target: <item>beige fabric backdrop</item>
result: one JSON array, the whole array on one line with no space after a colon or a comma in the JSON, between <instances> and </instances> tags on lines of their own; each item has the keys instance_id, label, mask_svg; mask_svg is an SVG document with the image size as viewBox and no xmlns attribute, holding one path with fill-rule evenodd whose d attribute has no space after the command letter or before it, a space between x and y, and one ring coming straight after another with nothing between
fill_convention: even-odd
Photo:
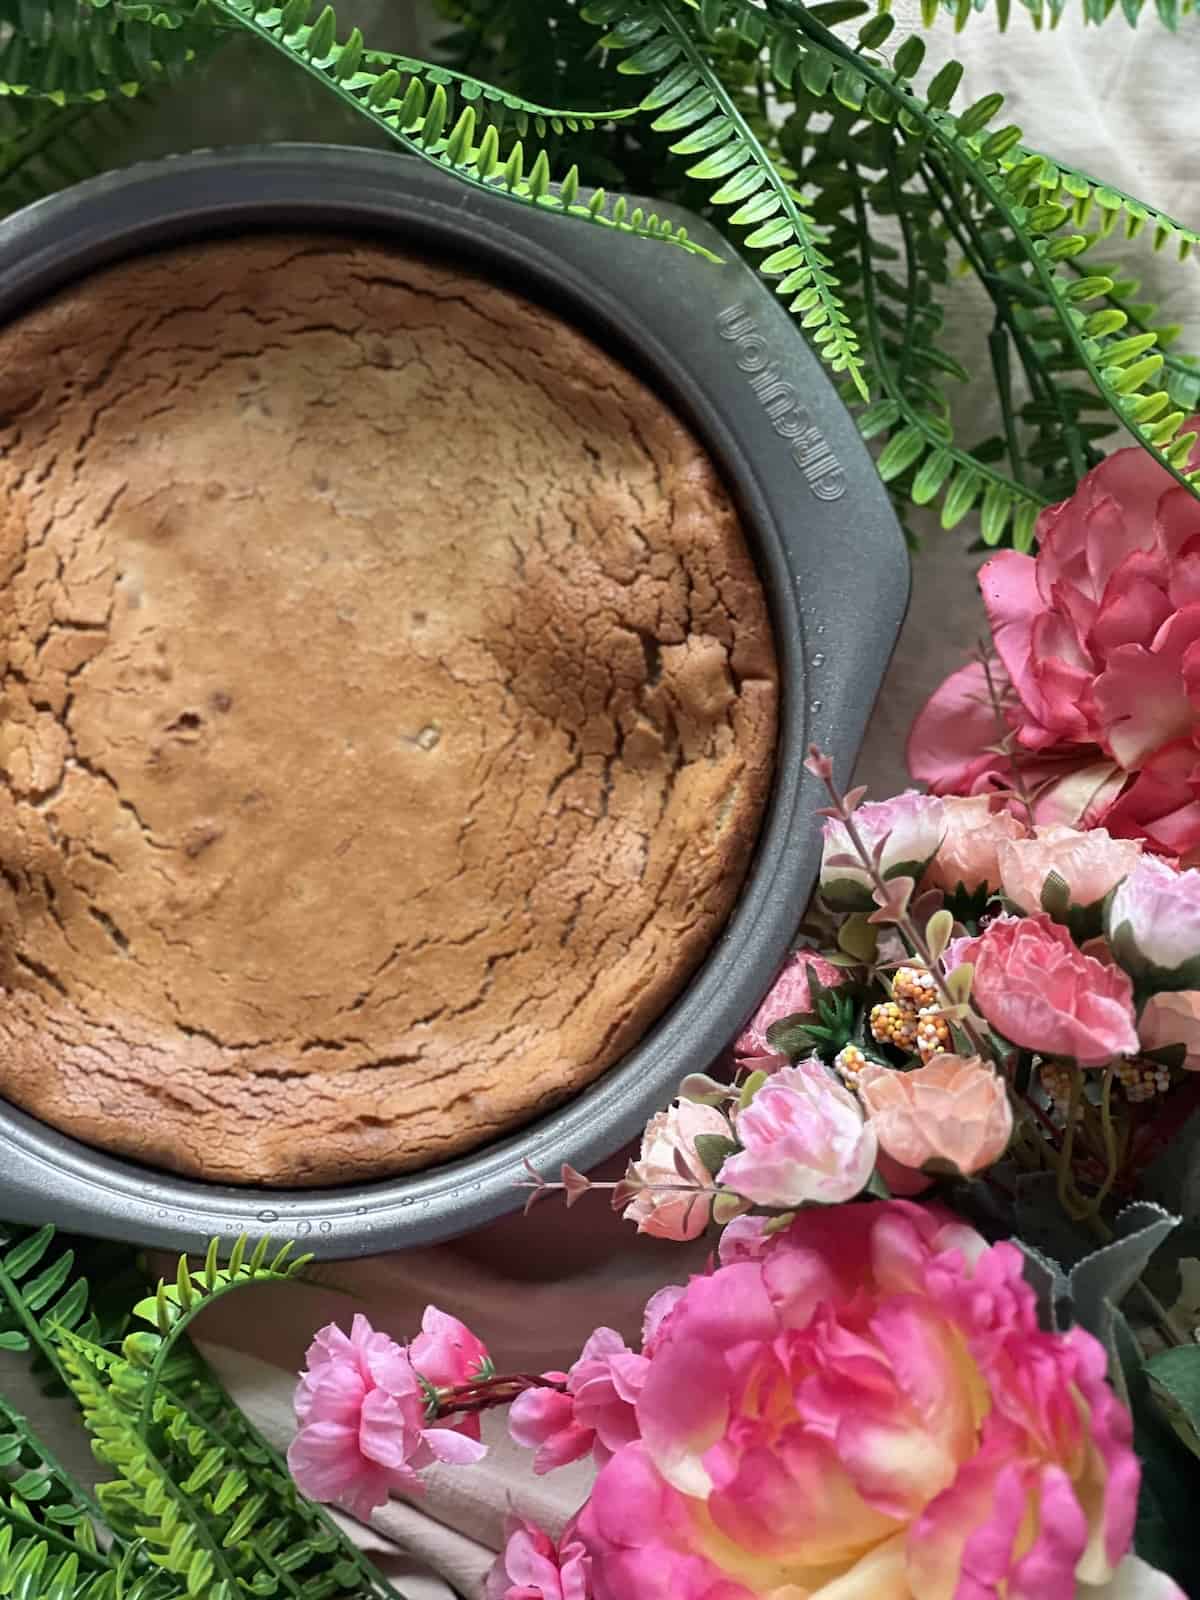
<instances>
[{"instance_id":1,"label":"beige fabric backdrop","mask_svg":"<svg viewBox=\"0 0 1200 1600\"><path fill-rule=\"evenodd\" d=\"M412 1334L429 1300L461 1316L488 1340L499 1365L530 1369L567 1365L592 1327L606 1323L635 1338L644 1301L663 1282L683 1277L703 1260L703 1248L678 1249L638 1239L600 1206L567 1213L549 1204L528 1220L512 1219L440 1248L320 1269L318 1286L240 1297L217 1308L203 1329L210 1354L241 1403L280 1445L290 1436L290 1396L295 1369L316 1326L360 1309L399 1338ZM1135 34L1116 16L1101 30L1085 30L1073 14L1053 36L1036 35L1017 5L1009 37L999 42L990 16L974 17L957 41L943 18L929 42L934 65L952 49L968 65L964 101L1000 88L1029 141L1193 222L1200 218L1200 181L1194 151L1200 124L1192 97L1200 51L1194 22L1173 38L1150 17ZM557 1526L580 1504L590 1475L583 1464L538 1481L495 1427L493 1452L477 1469L435 1472L420 1506L391 1504L367 1537L410 1600L441 1600L478 1595L510 1503ZM862 776L881 794L904 785L903 746L908 724L925 695L969 652L983 625L962 530L949 537L933 530L915 565L913 605L860 762ZM1193 267L1158 262L1149 287L1190 330L1190 348L1200 349L1200 282ZM955 344L967 357L985 324L981 306L964 291L954 320ZM87 1459L68 1417L59 1413L46 1424L66 1458L82 1464ZM985 428L986 389L964 393L959 415L974 413ZM897 0L898 42L916 14L912 0ZM31 1393L19 1397L36 1417L47 1404Z\"/></svg>"}]
</instances>

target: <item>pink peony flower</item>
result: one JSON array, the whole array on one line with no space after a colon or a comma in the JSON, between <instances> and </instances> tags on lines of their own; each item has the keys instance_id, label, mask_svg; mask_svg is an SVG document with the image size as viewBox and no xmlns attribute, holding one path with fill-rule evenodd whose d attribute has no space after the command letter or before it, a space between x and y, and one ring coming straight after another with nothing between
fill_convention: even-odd
<instances>
[{"instance_id":1,"label":"pink peony flower","mask_svg":"<svg viewBox=\"0 0 1200 1600\"><path fill-rule=\"evenodd\" d=\"M558 1544L532 1522L519 1518L510 1518L506 1527L506 1544L489 1574L484 1587L484 1600L592 1600L589 1571L590 1562L584 1547L569 1528Z\"/></svg>"},{"instance_id":2,"label":"pink peony flower","mask_svg":"<svg viewBox=\"0 0 1200 1600\"><path fill-rule=\"evenodd\" d=\"M1037 793L1036 820L1105 826L1114 837L1144 838L1154 850L1182 856L1200 844L1200 505L1139 447L1115 452L1084 478L1072 498L1044 512L1038 521L1039 554L999 553L981 569L980 583L999 660L992 669L1028 789ZM973 794L1013 785L1013 763L991 752L999 735L983 666L977 662L948 678L917 718L909 740L909 771L939 794Z\"/></svg>"},{"instance_id":3,"label":"pink peony flower","mask_svg":"<svg viewBox=\"0 0 1200 1600\"><path fill-rule=\"evenodd\" d=\"M630 1351L618 1333L603 1327L592 1334L566 1378L566 1393L550 1388L532 1388L520 1394L509 1409L509 1432L517 1444L535 1450L534 1472L542 1475L590 1452L601 1465L614 1451L637 1436L634 1407L649 1366L646 1357ZM562 1380L562 1374L548 1373L547 1378Z\"/></svg>"},{"instance_id":4,"label":"pink peony flower","mask_svg":"<svg viewBox=\"0 0 1200 1600\"><path fill-rule=\"evenodd\" d=\"M456 1388L486 1376L494 1370L486 1346L459 1320L429 1305L423 1314L422 1332L408 1347L409 1360L420 1376L437 1388ZM469 1415L447 1423L449 1427L477 1441L481 1436L481 1421L479 1415Z\"/></svg>"},{"instance_id":5,"label":"pink peony flower","mask_svg":"<svg viewBox=\"0 0 1200 1600\"><path fill-rule=\"evenodd\" d=\"M756 1204L787 1209L809 1202L832 1204L855 1197L867 1185L874 1167L877 1142L856 1100L815 1056L794 1066L780 1069L757 1092L749 1105L736 1116L736 1134L744 1149L724 1162L718 1177L722 1185Z\"/></svg>"},{"instance_id":6,"label":"pink peony flower","mask_svg":"<svg viewBox=\"0 0 1200 1600\"><path fill-rule=\"evenodd\" d=\"M956 961L975 965L971 1000L987 1020L1012 1043L1046 1054L1073 1058L1082 1066L1100 1066L1120 1055L1135 1054L1138 1048L1130 980L1119 968L1108 966L1081 952L1065 929L1043 913L1025 918L1001 917L994 919L980 937L956 943Z\"/></svg>"},{"instance_id":7,"label":"pink peony flower","mask_svg":"<svg viewBox=\"0 0 1200 1600\"><path fill-rule=\"evenodd\" d=\"M575 1529L588 1554L595 1600L761 1600L797 1596L812 1600L1048 1600L1090 1593L1133 1598L1148 1569L1122 1562L1132 1538L1139 1478L1129 1415L1106 1382L1106 1352L1087 1332L1042 1333L1019 1250L1007 1243L990 1247L968 1227L908 1202L806 1210L758 1259L740 1260L691 1281L654 1356L636 1408L641 1434L603 1468ZM1150 1575L1140 1592L1180 1600L1173 1586Z\"/></svg>"},{"instance_id":8,"label":"pink peony flower","mask_svg":"<svg viewBox=\"0 0 1200 1600\"><path fill-rule=\"evenodd\" d=\"M636 1222L639 1232L679 1241L697 1238L709 1223L715 1186L696 1150L695 1140L704 1134L730 1138L730 1127L724 1116L715 1107L684 1100L653 1116L644 1130L640 1159L631 1167L634 1175L646 1186L625 1209L625 1215ZM706 1195L685 1190L675 1159L678 1153L697 1182L712 1191Z\"/></svg>"},{"instance_id":9,"label":"pink peony flower","mask_svg":"<svg viewBox=\"0 0 1200 1600\"><path fill-rule=\"evenodd\" d=\"M1200 1071L1200 991L1166 991L1151 996L1141 1013L1137 1026L1142 1047L1146 1053L1182 1045L1185 1051L1180 1066L1189 1071Z\"/></svg>"},{"instance_id":10,"label":"pink peony flower","mask_svg":"<svg viewBox=\"0 0 1200 1600\"><path fill-rule=\"evenodd\" d=\"M1148 981L1156 988L1186 989L1200 986L1200 870L1177 871L1160 859L1146 856L1114 892L1107 914L1107 934L1116 959L1138 979Z\"/></svg>"},{"instance_id":11,"label":"pink peony flower","mask_svg":"<svg viewBox=\"0 0 1200 1600\"><path fill-rule=\"evenodd\" d=\"M486 1453L484 1445L454 1429L426 1426L426 1394L406 1352L385 1334L374 1330L366 1317L356 1314L349 1337L333 1324L320 1331L312 1343L294 1402L300 1428L288 1451L288 1466L302 1492L313 1500L335 1503L362 1519L396 1491L411 1493L421 1490L416 1470L437 1460L458 1465L473 1464Z\"/></svg>"},{"instance_id":12,"label":"pink peony flower","mask_svg":"<svg viewBox=\"0 0 1200 1600\"><path fill-rule=\"evenodd\" d=\"M1036 827L1033 837L1006 841L999 846L998 855L1003 893L1019 910L1029 913L1043 910L1042 891L1051 873L1055 873L1066 883L1071 906L1093 907L1135 868L1143 847L1139 840L1113 839L1103 827L1082 831L1060 824Z\"/></svg>"},{"instance_id":13,"label":"pink peony flower","mask_svg":"<svg viewBox=\"0 0 1200 1600\"><path fill-rule=\"evenodd\" d=\"M878 867L885 878L907 875L919 879L940 846L944 832L943 807L940 799L909 790L887 801L866 803L854 812L854 824L865 846L872 851L881 846ZM822 897L837 910L867 910L874 905L871 877L860 862L846 825L834 818L825 822L820 884Z\"/></svg>"},{"instance_id":14,"label":"pink peony flower","mask_svg":"<svg viewBox=\"0 0 1200 1600\"><path fill-rule=\"evenodd\" d=\"M1013 1129L1012 1109L1004 1082L978 1058L941 1053L919 1068L906 1072L871 1064L862 1071L856 1087L882 1151L906 1169L918 1170L935 1161L948 1164L964 1176L980 1171L1000 1159L1008 1145Z\"/></svg>"},{"instance_id":15,"label":"pink peony flower","mask_svg":"<svg viewBox=\"0 0 1200 1600\"><path fill-rule=\"evenodd\" d=\"M792 954L776 978L770 990L735 1043L734 1050L738 1057L761 1057L774 1055L767 1037L767 1029L776 1022L791 1016L811 1013L814 1005L810 989L810 978L815 977L825 988L835 988L844 982L846 972L810 950L798 950Z\"/></svg>"},{"instance_id":16,"label":"pink peony flower","mask_svg":"<svg viewBox=\"0 0 1200 1600\"><path fill-rule=\"evenodd\" d=\"M982 794L968 797L954 797L943 801L944 839L926 873L923 887L952 892L961 887L972 893L982 888L994 891L1001 885L997 850L1003 841L1024 838L1025 830L1020 821L1008 811L997 808L996 799Z\"/></svg>"}]
</instances>

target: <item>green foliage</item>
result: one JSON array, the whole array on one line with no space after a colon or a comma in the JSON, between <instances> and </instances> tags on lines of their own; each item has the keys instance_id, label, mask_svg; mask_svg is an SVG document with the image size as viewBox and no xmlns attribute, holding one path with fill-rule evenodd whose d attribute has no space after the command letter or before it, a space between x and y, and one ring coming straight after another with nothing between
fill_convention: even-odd
<instances>
[{"instance_id":1,"label":"green foliage","mask_svg":"<svg viewBox=\"0 0 1200 1600\"><path fill-rule=\"evenodd\" d=\"M502 149L501 137L515 123L518 130L578 129L596 122L591 112L549 108L495 88L471 76L408 58L368 52L358 28L339 42L336 15L328 4L311 22L312 0L290 0L282 7L253 0L203 0L209 10L276 49L410 153L452 172L461 181L524 205L548 210L615 231L672 243L695 255L711 255L688 238L687 230L620 197L612 201L602 190L582 199L578 170L573 166L555 182L547 148L519 137Z\"/></svg>"},{"instance_id":2,"label":"green foliage","mask_svg":"<svg viewBox=\"0 0 1200 1600\"><path fill-rule=\"evenodd\" d=\"M301 1498L282 1461L232 1402L185 1336L193 1319L214 1299L253 1284L292 1280L308 1262L263 1240L251 1253L242 1238L222 1264L216 1240L199 1268L181 1258L175 1277L147 1295L132 1252L111 1247L62 1241L46 1228L10 1235L0 1267L2 1347L31 1356L66 1384L92 1437L94 1455L112 1475L92 1495L61 1466L20 1413L0 1398L0 1593L40 1600L233 1600L246 1595L325 1600L338 1596L401 1600L321 1509ZM92 1276L105 1290L97 1296L87 1287Z\"/></svg>"},{"instance_id":3,"label":"green foliage","mask_svg":"<svg viewBox=\"0 0 1200 1600\"><path fill-rule=\"evenodd\" d=\"M32 201L95 175L103 169L103 152L127 133L137 117L154 104L152 93L143 93L133 100L117 96L100 102L59 107L46 101L0 100L0 217Z\"/></svg>"},{"instance_id":4,"label":"green foliage","mask_svg":"<svg viewBox=\"0 0 1200 1600\"><path fill-rule=\"evenodd\" d=\"M688 177L713 185L712 205L730 208L729 226L745 231L745 247L766 255L758 264L835 371L846 373L866 399L858 336L847 315L829 256L784 163L776 162L708 56L705 43L738 21L749 27L742 4L706 6L698 25L688 23L668 0L591 0L582 13L586 19L608 27L599 45L627 53L617 67L623 74L656 77L656 85L641 101L641 111L653 116L652 129L669 136L672 154L689 157Z\"/></svg>"},{"instance_id":5,"label":"green foliage","mask_svg":"<svg viewBox=\"0 0 1200 1600\"><path fill-rule=\"evenodd\" d=\"M212 30L193 14L172 7L104 0L0 0L0 96L47 102L58 107L92 103L116 96L135 96L143 86L177 81L212 40Z\"/></svg>"}]
</instances>

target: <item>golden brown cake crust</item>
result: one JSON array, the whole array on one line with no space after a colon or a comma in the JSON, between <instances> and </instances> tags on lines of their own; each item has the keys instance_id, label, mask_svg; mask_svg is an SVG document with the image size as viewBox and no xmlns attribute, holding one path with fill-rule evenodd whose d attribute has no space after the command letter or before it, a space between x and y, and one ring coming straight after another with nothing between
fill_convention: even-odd
<instances>
[{"instance_id":1,"label":"golden brown cake crust","mask_svg":"<svg viewBox=\"0 0 1200 1600\"><path fill-rule=\"evenodd\" d=\"M727 917L745 871L768 788L775 733L777 678L765 602L733 509L703 450L669 410L617 361L551 314L454 266L430 264L380 244L320 235L272 235L191 246L108 269L0 330L0 762L0 1093L72 1135L141 1161L221 1182L314 1185L364 1180L434 1163L497 1135L579 1090L631 1046L685 983Z\"/></svg>"}]
</instances>

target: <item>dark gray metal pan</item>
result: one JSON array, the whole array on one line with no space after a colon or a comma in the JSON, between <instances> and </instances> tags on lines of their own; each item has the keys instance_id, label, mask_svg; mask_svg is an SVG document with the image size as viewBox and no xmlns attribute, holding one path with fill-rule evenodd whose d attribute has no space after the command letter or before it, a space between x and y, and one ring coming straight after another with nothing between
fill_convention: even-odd
<instances>
[{"instance_id":1,"label":"dark gray metal pan","mask_svg":"<svg viewBox=\"0 0 1200 1600\"><path fill-rule=\"evenodd\" d=\"M0 227L0 320L7 320L57 288L117 259L216 233L291 227L363 230L460 260L554 307L628 362L688 418L738 499L771 606L784 687L775 785L750 877L726 929L681 997L626 1058L571 1103L503 1140L437 1169L355 1188L288 1191L211 1186L104 1156L0 1102L0 1216L176 1249L194 1249L213 1235L297 1237L323 1257L344 1257L427 1243L462 1232L517 1206L523 1159L551 1175L564 1160L585 1171L631 1139L688 1070L709 1064L735 1035L783 959L813 883L819 855L818 792L801 764L811 739L831 750L843 778L850 769L908 601L908 561L886 494L831 383L770 291L715 233L690 218L692 235L725 258L715 267L673 248L518 208L402 157L359 150L296 145L175 158L103 177L30 207Z\"/></svg>"}]
</instances>

